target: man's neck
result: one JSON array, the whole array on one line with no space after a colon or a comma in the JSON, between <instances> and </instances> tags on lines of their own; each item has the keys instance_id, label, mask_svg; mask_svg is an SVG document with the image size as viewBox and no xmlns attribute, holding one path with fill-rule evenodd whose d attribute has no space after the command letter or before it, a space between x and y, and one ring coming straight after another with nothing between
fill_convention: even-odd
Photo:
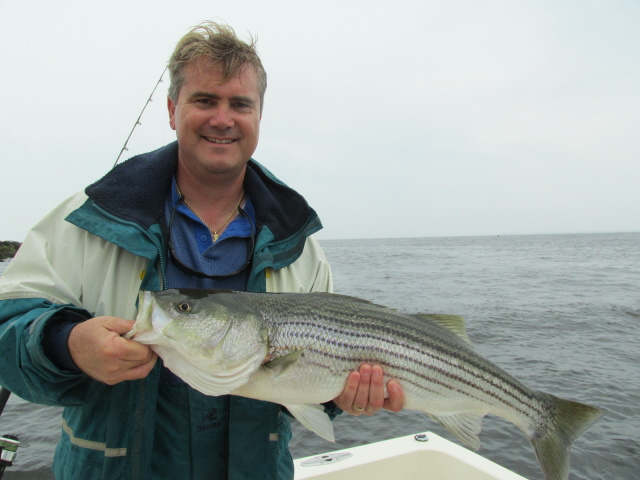
<instances>
[{"instance_id":1,"label":"man's neck","mask_svg":"<svg viewBox=\"0 0 640 480\"><path fill-rule=\"evenodd\" d=\"M176 181L179 192L183 196L188 207L211 228L215 229L219 225L228 220L244 196L243 184L244 174L231 178L224 176L210 175L206 177L197 177L186 172L178 167L176 174Z\"/></svg>"},{"instance_id":2,"label":"man's neck","mask_svg":"<svg viewBox=\"0 0 640 480\"><path fill-rule=\"evenodd\" d=\"M243 170L240 175L211 174L204 176L199 176L180 168L179 164L176 174L176 180L179 188L182 194L189 203L194 206L210 206L214 204L224 203L237 201L243 189L244 175L245 171Z\"/></svg>"}]
</instances>

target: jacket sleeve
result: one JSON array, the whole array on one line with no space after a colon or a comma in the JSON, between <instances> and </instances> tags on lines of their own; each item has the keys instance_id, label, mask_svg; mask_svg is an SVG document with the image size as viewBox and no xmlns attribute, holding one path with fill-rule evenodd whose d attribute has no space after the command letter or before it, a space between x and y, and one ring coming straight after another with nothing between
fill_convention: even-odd
<instances>
[{"instance_id":1,"label":"jacket sleeve","mask_svg":"<svg viewBox=\"0 0 640 480\"><path fill-rule=\"evenodd\" d=\"M75 263L82 254L69 233L79 229L63 222L66 214L83 202L86 197L80 194L58 206L30 231L14 259L0 279L0 384L26 400L49 405L67 405L81 402L81 388L92 380L82 373L60 368L47 356L43 346L43 339L48 327L73 318L76 322L89 318L93 315L81 306L82 293L77 281L79 277Z\"/></svg>"},{"instance_id":2,"label":"jacket sleeve","mask_svg":"<svg viewBox=\"0 0 640 480\"><path fill-rule=\"evenodd\" d=\"M0 384L25 400L40 404L64 406L81 404L87 386L95 381L80 372L62 369L52 362L44 352L42 339L47 325L61 321L71 312L79 318L90 318L89 313L72 305L58 305L41 298L22 298L0 300Z\"/></svg>"},{"instance_id":3,"label":"jacket sleeve","mask_svg":"<svg viewBox=\"0 0 640 480\"><path fill-rule=\"evenodd\" d=\"M69 365L68 358L51 356L57 350L51 347L51 333L60 332L58 325L107 314L124 318L135 318L135 300L141 280L140 270L146 265L147 259L139 259L108 242L66 221L67 216L86 202L87 196L80 192L54 209L29 232L17 254L0 279L0 384L26 400L37 403L66 406L83 402L90 388L103 385L75 369L63 368ZM59 345L58 354L67 345ZM67 340L60 334L61 341Z\"/></svg>"}]
</instances>

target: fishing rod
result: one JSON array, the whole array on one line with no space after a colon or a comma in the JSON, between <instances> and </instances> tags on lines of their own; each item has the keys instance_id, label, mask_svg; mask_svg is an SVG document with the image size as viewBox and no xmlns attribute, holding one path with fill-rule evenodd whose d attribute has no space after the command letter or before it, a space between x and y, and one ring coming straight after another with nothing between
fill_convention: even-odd
<instances>
[{"instance_id":1,"label":"fishing rod","mask_svg":"<svg viewBox=\"0 0 640 480\"><path fill-rule=\"evenodd\" d=\"M8 399L11 394L11 392L7 389L1 386L0 387L0 415L1 415L7 403Z\"/></svg>"},{"instance_id":2,"label":"fishing rod","mask_svg":"<svg viewBox=\"0 0 640 480\"><path fill-rule=\"evenodd\" d=\"M0 437L0 479L3 477L6 467L12 466L17 454L17 449L20 447L26 447L29 445L20 442L17 436L9 434ZM1 415L11 394L9 390L1 386L0 387L0 415Z\"/></svg>"},{"instance_id":3,"label":"fishing rod","mask_svg":"<svg viewBox=\"0 0 640 480\"><path fill-rule=\"evenodd\" d=\"M152 91L140 113L129 134L122 147L120 153L117 158L113 166L114 167L117 165L123 153L128 150L127 146L130 139L134 131L138 125L141 125L141 118L143 114L149 103L153 101L153 96L160 83L162 83L167 67L165 67L158 81L154 87Z\"/></svg>"}]
</instances>

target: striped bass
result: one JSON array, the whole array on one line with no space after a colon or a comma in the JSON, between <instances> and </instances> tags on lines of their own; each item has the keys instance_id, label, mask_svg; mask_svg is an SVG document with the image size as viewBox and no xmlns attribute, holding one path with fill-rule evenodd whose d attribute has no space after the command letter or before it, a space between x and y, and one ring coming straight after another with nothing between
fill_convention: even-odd
<instances>
[{"instance_id":1,"label":"striped bass","mask_svg":"<svg viewBox=\"0 0 640 480\"><path fill-rule=\"evenodd\" d=\"M531 389L474 351L467 337L462 317L446 315L409 315L353 297L324 293L280 294L181 289L157 292L141 292L136 323L127 337L150 346L163 360L165 365L192 387L208 395L232 394L281 404L304 425L330 441L334 441L332 424L320 405L338 396L343 390L348 374L364 363L382 365L386 378L395 378L403 388L405 399L404 408L422 411L437 421L468 447L478 450L482 418L487 414L497 415L515 424L531 442L547 480L567 480L569 473L570 446L602 414L599 409Z\"/></svg>"}]
</instances>

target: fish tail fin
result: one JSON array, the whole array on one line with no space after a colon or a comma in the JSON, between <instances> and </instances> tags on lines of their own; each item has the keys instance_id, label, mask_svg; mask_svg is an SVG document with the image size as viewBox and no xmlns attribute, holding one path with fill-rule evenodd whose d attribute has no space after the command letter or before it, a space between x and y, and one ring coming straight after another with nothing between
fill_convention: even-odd
<instances>
[{"instance_id":1,"label":"fish tail fin","mask_svg":"<svg viewBox=\"0 0 640 480\"><path fill-rule=\"evenodd\" d=\"M572 443L602 415L601 410L592 406L559 398L550 394L555 413L546 429L536 431L529 437L533 446L542 469L547 480L566 480L569 474L570 452Z\"/></svg>"}]
</instances>

